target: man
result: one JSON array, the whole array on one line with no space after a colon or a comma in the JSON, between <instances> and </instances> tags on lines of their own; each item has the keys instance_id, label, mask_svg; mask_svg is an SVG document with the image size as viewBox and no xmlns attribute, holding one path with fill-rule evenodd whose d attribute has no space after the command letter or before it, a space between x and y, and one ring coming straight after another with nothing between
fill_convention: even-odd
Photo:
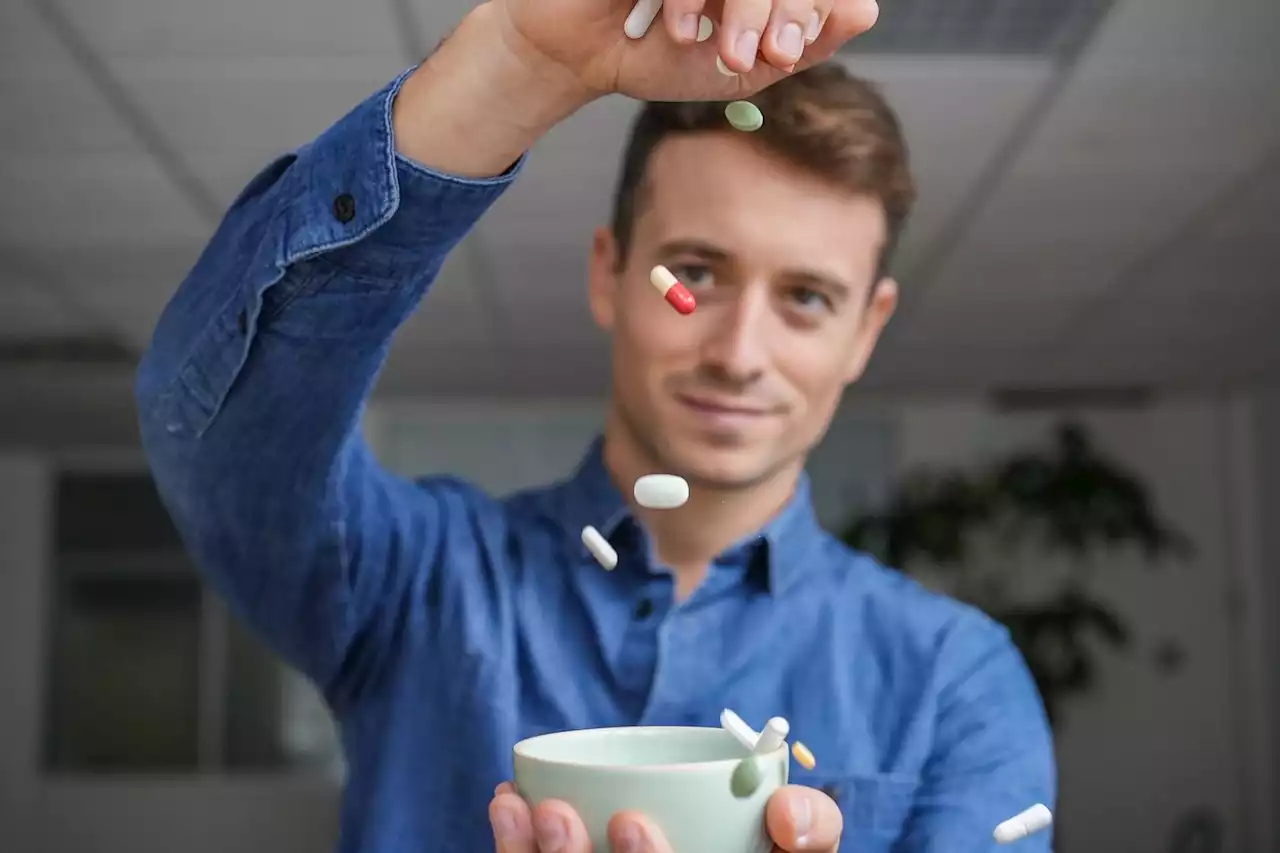
<instances>
[{"instance_id":1,"label":"man","mask_svg":"<svg viewBox=\"0 0 1280 853\"><path fill-rule=\"evenodd\" d=\"M782 714L820 762L769 801L768 830L781 851L948 853L988 849L995 824L1038 801L1052 804L1055 783L1050 736L1030 677L1005 632L974 611L926 591L838 544L817 527L802 470L847 385L858 378L897 299L883 266L913 197L897 121L872 89L833 68L808 69L875 21L875 4L861 0L728 0L703 9L699 0L667 0L661 22L639 42L621 36L631 0L494 0L477 8L423 66L376 95L308 146L268 167L246 187L162 317L136 382L143 435L157 484L190 550L235 611L319 685L340 723L349 767L340 846L345 851L480 851L495 843L500 853L587 853L582 824L565 803L542 803L535 813L505 784L514 742L556 729L635 724L715 725L724 706L757 724ZM721 101L756 92L767 122L755 136L727 130L717 105L649 105L640 118L626 157L612 226L595 234L587 291L595 320L613 336L613 393L603 437L569 481L500 501L450 477L407 482L382 470L359 434L359 416L395 330L416 307L448 252L516 176L522 156L547 129L595 98L613 92L656 101ZM692 485L688 505L665 514L635 507L627 496L636 477L653 472L680 474ZM636 814L610 824L616 851L668 853L659 829ZM675 315L646 281L656 263L673 269L699 300L692 316ZM621 554L615 572L600 569L578 540L586 524L598 528ZM694 41L701 11L718 21L712 41Z\"/></svg>"}]
</instances>

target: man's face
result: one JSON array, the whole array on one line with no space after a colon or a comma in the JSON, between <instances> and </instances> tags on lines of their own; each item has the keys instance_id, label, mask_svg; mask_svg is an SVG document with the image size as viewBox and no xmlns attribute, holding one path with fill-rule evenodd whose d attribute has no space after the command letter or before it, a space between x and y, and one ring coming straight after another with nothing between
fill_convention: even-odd
<instances>
[{"instance_id":1,"label":"man's face","mask_svg":"<svg viewBox=\"0 0 1280 853\"><path fill-rule=\"evenodd\" d=\"M667 139L653 152L629 254L621 266L616 244L607 228L596 232L590 275L590 301L596 321L612 334L614 407L621 424L659 470L708 486L741 489L799 464L825 431L845 387L858 378L896 302L896 285L874 277L887 230L882 205L874 198L849 194L761 150L745 134L709 133ZM677 315L648 281L651 268L665 264L696 296L697 309L689 316Z\"/></svg>"}]
</instances>

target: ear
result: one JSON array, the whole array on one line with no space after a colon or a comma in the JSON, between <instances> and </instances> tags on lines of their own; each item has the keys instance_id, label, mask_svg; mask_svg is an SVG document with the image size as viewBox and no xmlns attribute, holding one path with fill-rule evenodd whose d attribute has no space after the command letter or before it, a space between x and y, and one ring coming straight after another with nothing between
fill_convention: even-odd
<instances>
[{"instance_id":1,"label":"ear","mask_svg":"<svg viewBox=\"0 0 1280 853\"><path fill-rule=\"evenodd\" d=\"M896 309L898 302L898 287L896 281L891 278L886 277L879 280L874 286L871 297L864 310L845 375L845 384L850 384L858 380L862 375L881 334Z\"/></svg>"},{"instance_id":2,"label":"ear","mask_svg":"<svg viewBox=\"0 0 1280 853\"><path fill-rule=\"evenodd\" d=\"M595 228L588 268L588 299L591 312L598 326L605 331L611 331L615 322L617 307L617 285L619 261L619 248L611 230L603 226Z\"/></svg>"}]
</instances>

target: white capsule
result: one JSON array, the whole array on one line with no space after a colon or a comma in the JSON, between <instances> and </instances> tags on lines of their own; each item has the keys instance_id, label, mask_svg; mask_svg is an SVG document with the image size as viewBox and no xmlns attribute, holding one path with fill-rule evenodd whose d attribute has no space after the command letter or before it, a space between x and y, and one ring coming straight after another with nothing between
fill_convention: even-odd
<instances>
[{"instance_id":1,"label":"white capsule","mask_svg":"<svg viewBox=\"0 0 1280 853\"><path fill-rule=\"evenodd\" d=\"M738 740L746 750L754 752L759 736L740 716L730 709L726 708L722 712L720 719L721 726Z\"/></svg>"},{"instance_id":2,"label":"white capsule","mask_svg":"<svg viewBox=\"0 0 1280 853\"><path fill-rule=\"evenodd\" d=\"M662 0L638 0L624 23L624 34L631 39L642 39L653 23L662 7Z\"/></svg>"},{"instance_id":3,"label":"white capsule","mask_svg":"<svg viewBox=\"0 0 1280 853\"><path fill-rule=\"evenodd\" d=\"M996 827L993 833L994 840L1001 844L1007 844L1021 839L1048 828L1052 823L1052 812L1044 805L1038 803L1012 818L1003 822Z\"/></svg>"},{"instance_id":4,"label":"white capsule","mask_svg":"<svg viewBox=\"0 0 1280 853\"><path fill-rule=\"evenodd\" d=\"M582 531L581 537L583 543L601 566L607 570L613 570L618 564L618 555L614 549L601 533L592 526L587 525Z\"/></svg>"},{"instance_id":5,"label":"white capsule","mask_svg":"<svg viewBox=\"0 0 1280 853\"><path fill-rule=\"evenodd\" d=\"M634 484L633 492L636 502L643 507L651 509L674 509L684 505L688 501L690 492L687 482L679 476L666 474L652 474L640 477Z\"/></svg>"},{"instance_id":6,"label":"white capsule","mask_svg":"<svg viewBox=\"0 0 1280 853\"><path fill-rule=\"evenodd\" d=\"M783 745L789 733L789 723L785 718L775 717L769 720L758 738L753 752L758 755L768 755Z\"/></svg>"},{"instance_id":7,"label":"white capsule","mask_svg":"<svg viewBox=\"0 0 1280 853\"><path fill-rule=\"evenodd\" d=\"M714 25L711 19L704 15L700 17L698 34L696 41L700 43L707 41L713 33Z\"/></svg>"}]
</instances>

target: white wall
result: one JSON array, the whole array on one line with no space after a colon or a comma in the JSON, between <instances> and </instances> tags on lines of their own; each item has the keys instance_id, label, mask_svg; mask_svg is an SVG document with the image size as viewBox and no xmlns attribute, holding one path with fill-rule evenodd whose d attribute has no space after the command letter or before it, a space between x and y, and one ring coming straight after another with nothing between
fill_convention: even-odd
<instances>
[{"instance_id":1,"label":"white wall","mask_svg":"<svg viewBox=\"0 0 1280 853\"><path fill-rule=\"evenodd\" d=\"M1273 520L1280 505L1280 456L1263 438L1280 434L1279 393L1267 407L1253 400L1200 398L1168 401L1148 411L1095 413L1086 418L1100 444L1149 481L1161 508L1197 541L1195 561L1154 572L1137 567L1107 573L1097 588L1128 616L1140 642L1130 657L1111 659L1104 668L1102 688L1070 711L1058 742L1064 794L1059 815L1070 851L1164 852L1173 820L1182 809L1206 805L1218 810L1230 825L1227 852L1264 853L1269 847L1270 763L1257 749L1265 730L1263 631L1276 631L1262 616L1280 614L1280 582L1263 591L1259 574L1263 560L1280 555L1275 527L1260 521L1259 497ZM0 685L0 831L14 853L224 853L318 853L332 849L334 793L322 783L266 779L134 782L41 780L36 770L44 632L43 577L48 531L48 456L28 453L0 455ZM368 434L393 468L420 472L447 467L500 491L567 474L598 425L600 408L593 405L385 405L371 410ZM822 469L851 475L827 481L821 499L829 518L892 469L923 463L963 463L1014 445L1048 425L1046 416L995 416L969 400L869 402L839 425L855 455L827 448ZM1190 652L1185 670L1162 678L1146 661L1150 642L1175 635Z\"/></svg>"}]
</instances>

